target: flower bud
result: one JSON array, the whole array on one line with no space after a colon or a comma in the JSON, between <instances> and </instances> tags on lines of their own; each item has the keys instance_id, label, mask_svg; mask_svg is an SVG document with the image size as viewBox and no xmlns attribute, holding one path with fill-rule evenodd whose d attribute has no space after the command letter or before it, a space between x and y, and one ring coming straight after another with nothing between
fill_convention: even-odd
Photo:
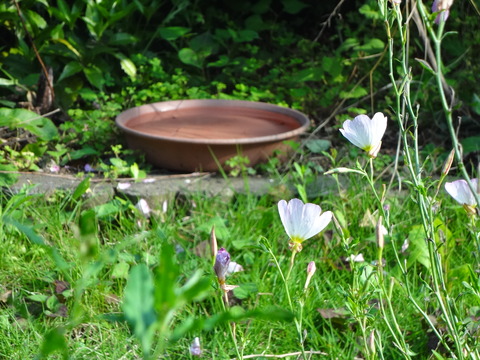
<instances>
[{"instance_id":1,"label":"flower bud","mask_svg":"<svg viewBox=\"0 0 480 360\"><path fill-rule=\"evenodd\" d=\"M215 262L214 267L215 272L220 284L224 284L225 282L226 273L227 273L230 261L230 255L224 248L220 248L217 253Z\"/></svg>"},{"instance_id":2,"label":"flower bud","mask_svg":"<svg viewBox=\"0 0 480 360\"><path fill-rule=\"evenodd\" d=\"M369 336L368 337L367 341L370 353L374 355L375 353L376 355L375 337L375 330L372 330Z\"/></svg>"},{"instance_id":3,"label":"flower bud","mask_svg":"<svg viewBox=\"0 0 480 360\"><path fill-rule=\"evenodd\" d=\"M316 266L314 261L310 261L307 267L307 276L304 288L305 290L307 289L312 277L314 274L316 270Z\"/></svg>"},{"instance_id":4,"label":"flower bud","mask_svg":"<svg viewBox=\"0 0 480 360\"><path fill-rule=\"evenodd\" d=\"M442 175L446 176L448 174L453 162L455 154L455 150L453 148L445 161L442 171Z\"/></svg>"},{"instance_id":5,"label":"flower bud","mask_svg":"<svg viewBox=\"0 0 480 360\"><path fill-rule=\"evenodd\" d=\"M377 223L375 231L376 235L377 245L380 249L383 249L384 247L384 233L385 229L382 223L383 219L382 216L380 216Z\"/></svg>"},{"instance_id":6,"label":"flower bud","mask_svg":"<svg viewBox=\"0 0 480 360\"><path fill-rule=\"evenodd\" d=\"M212 257L214 259L216 258L218 249L217 241L215 233L215 228L213 225L210 235L210 245Z\"/></svg>"}]
</instances>

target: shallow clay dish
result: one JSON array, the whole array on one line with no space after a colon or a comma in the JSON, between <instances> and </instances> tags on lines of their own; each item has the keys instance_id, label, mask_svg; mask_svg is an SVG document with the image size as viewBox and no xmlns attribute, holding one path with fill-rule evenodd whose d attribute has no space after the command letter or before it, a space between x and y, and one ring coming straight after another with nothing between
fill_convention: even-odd
<instances>
[{"instance_id":1,"label":"shallow clay dish","mask_svg":"<svg viewBox=\"0 0 480 360\"><path fill-rule=\"evenodd\" d=\"M117 116L116 123L125 133L128 144L131 148L142 150L146 155L147 161L161 168L180 171L215 171L219 169L216 160L222 165L229 159L239 154L249 157L251 165L263 162L277 150L287 151L289 147L282 142L296 138L308 128L309 121L306 115L291 109L265 103L230 100L180 100L154 103L133 108L123 112Z\"/></svg>"}]
</instances>

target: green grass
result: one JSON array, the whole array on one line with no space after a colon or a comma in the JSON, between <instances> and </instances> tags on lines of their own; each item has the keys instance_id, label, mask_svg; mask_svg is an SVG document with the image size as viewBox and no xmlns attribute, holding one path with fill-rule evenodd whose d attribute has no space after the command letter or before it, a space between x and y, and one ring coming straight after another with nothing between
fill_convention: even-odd
<instances>
[{"instance_id":1,"label":"green grass","mask_svg":"<svg viewBox=\"0 0 480 360\"><path fill-rule=\"evenodd\" d=\"M20 229L4 222L1 228L0 269L0 359L36 358L43 349L57 350L48 358L61 359L62 342L45 341L45 335L54 329L63 329L69 359L137 359L142 357L141 345L126 322L122 320L122 307L129 271L139 264L146 264L157 280L163 261L164 244L171 244L176 251L172 262L179 265L178 277L173 279L177 287L185 284L197 270L202 270L208 285L200 300L192 301L177 309L165 335L194 319L209 319L224 312L213 273L208 241L211 228L215 226L219 247L225 247L245 271L233 274L226 281L241 287L233 292L242 298L231 302L246 310L262 309L266 314L236 319L237 340L244 354L284 354L300 351L294 322L277 320L279 310L269 310L273 306L283 309L289 308L283 283L270 255L260 246L260 236L269 240L283 270L287 270L290 257L287 237L279 218L275 198L271 196L236 195L229 199L192 194L168 204L168 212L145 219L128 200L114 199L107 212L105 206L89 209L85 199L74 200L70 194L55 194L49 197L23 193L0 198L3 219L14 219L36 233L40 238L27 237L25 228ZM390 360L403 357L395 346L379 308L379 290L374 281L364 278L365 271L377 271L373 263L377 253L374 228L364 221L366 211L375 212L375 206L364 183L357 180L340 195L334 190L327 196L310 200L342 216L340 223L348 241L343 241L332 223L322 234L306 241L302 252L298 254L289 285L295 306L302 297L308 261L316 261L317 268L306 297L302 329L306 330L305 349L326 353L312 358L347 359L366 356L359 321L365 321L369 333L375 328L376 355ZM405 193L390 193L388 201L395 230L393 238L387 238L384 253L386 279L394 278L393 301L397 320L407 342L421 360L433 355L427 344L432 340L427 324L408 299L403 284L408 279L414 297L431 316L436 317L439 329L443 329L436 302L428 289L428 271L421 262L413 260L418 252L413 245L399 257L409 263L407 278L400 273L391 249L394 245L399 249L413 227L421 224L414 201ZM449 294L455 299L460 321L468 318L480 304L478 297L467 295L462 281L478 286L465 265L475 266L473 239L466 226L467 215L450 199L441 194L437 219L448 226L447 240L441 249ZM228 320L211 327L201 324L180 336L177 342L167 342L159 354L170 359L190 359L189 347L195 335L201 338L204 359L230 359L236 356L228 329ZM364 254L366 263L349 264L344 260L349 254ZM59 293L55 281L65 281L71 291ZM470 323L472 337L478 334L478 325ZM161 342L154 336L152 350ZM39 238L44 240L44 245L34 244ZM61 305L67 311L61 316Z\"/></svg>"}]
</instances>

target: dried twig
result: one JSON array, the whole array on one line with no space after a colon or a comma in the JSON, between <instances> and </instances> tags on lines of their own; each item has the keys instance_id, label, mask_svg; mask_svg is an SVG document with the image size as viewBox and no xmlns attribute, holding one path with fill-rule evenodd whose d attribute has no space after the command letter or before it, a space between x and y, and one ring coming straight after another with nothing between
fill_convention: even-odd
<instances>
[{"instance_id":1,"label":"dried twig","mask_svg":"<svg viewBox=\"0 0 480 360\"><path fill-rule=\"evenodd\" d=\"M54 94L54 90L53 85L50 80L49 73L36 47L32 37L28 29L24 18L23 18L21 10L17 0L13 0L14 3L16 7L18 15L21 21L27 36L31 44L37 58L40 64L48 86L52 94Z\"/></svg>"},{"instance_id":2,"label":"dried twig","mask_svg":"<svg viewBox=\"0 0 480 360\"><path fill-rule=\"evenodd\" d=\"M323 34L327 26L330 26L331 19L335 16L345 0L340 0L332 12L328 17L326 21L324 21L321 25L322 27L318 34L313 41L315 42L319 40Z\"/></svg>"},{"instance_id":3,"label":"dried twig","mask_svg":"<svg viewBox=\"0 0 480 360\"><path fill-rule=\"evenodd\" d=\"M254 358L260 357L267 358L285 358L291 356L298 356L302 355L302 352L294 352L290 353L276 355L274 354L257 354L247 355L243 356L243 359ZM313 355L321 355L325 356L329 354L319 351L306 351L303 353ZM236 360L236 358L234 358L230 360Z\"/></svg>"}]
</instances>

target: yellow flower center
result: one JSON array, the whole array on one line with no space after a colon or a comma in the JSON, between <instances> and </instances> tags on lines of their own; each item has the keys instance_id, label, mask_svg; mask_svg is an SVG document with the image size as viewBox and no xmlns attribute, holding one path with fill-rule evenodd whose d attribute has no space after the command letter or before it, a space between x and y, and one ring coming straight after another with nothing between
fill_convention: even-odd
<instances>
[{"instance_id":1,"label":"yellow flower center","mask_svg":"<svg viewBox=\"0 0 480 360\"><path fill-rule=\"evenodd\" d=\"M302 251L302 243L304 240L304 239L297 236L292 236L289 243L289 247L292 251L297 253L301 251Z\"/></svg>"}]
</instances>

